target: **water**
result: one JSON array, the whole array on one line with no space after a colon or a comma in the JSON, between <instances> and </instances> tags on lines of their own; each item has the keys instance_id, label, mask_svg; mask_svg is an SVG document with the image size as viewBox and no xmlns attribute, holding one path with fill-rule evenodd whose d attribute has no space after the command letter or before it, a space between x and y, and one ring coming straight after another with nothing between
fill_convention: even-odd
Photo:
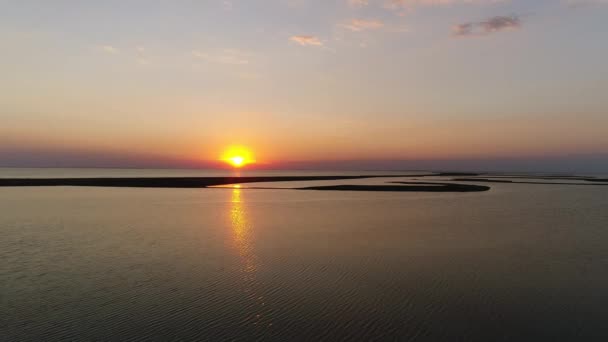
<instances>
[{"instance_id":1,"label":"water","mask_svg":"<svg viewBox=\"0 0 608 342\"><path fill-rule=\"evenodd\" d=\"M608 293L608 188L592 186L493 184L490 192L459 194L305 191L274 189L145 189L65 187L36 188L0 188L0 341L102 340L375 340L482 341L507 340L541 340L602 341L607 339Z\"/></svg>"}]
</instances>

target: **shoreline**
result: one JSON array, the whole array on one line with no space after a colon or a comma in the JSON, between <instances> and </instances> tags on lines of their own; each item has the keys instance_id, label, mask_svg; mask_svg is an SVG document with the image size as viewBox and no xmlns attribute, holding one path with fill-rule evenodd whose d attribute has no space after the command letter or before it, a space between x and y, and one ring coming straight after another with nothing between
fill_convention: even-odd
<instances>
[{"instance_id":1,"label":"shoreline","mask_svg":"<svg viewBox=\"0 0 608 342\"><path fill-rule=\"evenodd\" d=\"M572 176L566 177L539 177L519 175L511 177L515 180L506 175L494 176L487 174L463 173L428 173L414 175L410 174L398 175L393 174L387 175L341 175L319 176L274 176L212 177L110 177L88 178L0 178L0 187L39 187L62 186L101 187L145 188L201 188L218 187L236 184L307 181L322 181L385 178L423 178L415 181L392 181L385 185L364 185L340 184L304 187L285 188L296 190L323 190L346 191L431 192L477 192L490 190L490 186L459 183L463 182L500 183L506 184L581 185L608 185L608 179ZM426 182L422 180L427 177L457 177L447 180L451 183L441 182ZM563 183L565 179L583 181L589 183ZM534 181L536 179L541 180L558 180L563 182L553 183Z\"/></svg>"},{"instance_id":2,"label":"shoreline","mask_svg":"<svg viewBox=\"0 0 608 342\"><path fill-rule=\"evenodd\" d=\"M396 178L437 176L432 174L419 175L371 175L349 176L273 176L251 177L194 177L130 178L20 178L0 179L0 187L38 187L61 186L104 187L151 188L201 188L218 187L236 184L276 182L306 181L346 180L376 178ZM471 192L488 191L491 187L485 186L462 184L436 183L420 182L389 182L394 184L380 185L337 185L285 188L293 190L318 190L351 191L398 192Z\"/></svg>"},{"instance_id":3,"label":"shoreline","mask_svg":"<svg viewBox=\"0 0 608 342\"><path fill-rule=\"evenodd\" d=\"M367 191L390 192L481 192L488 191L492 188L486 186L463 184L433 183L399 182L391 182L397 184L405 184L403 185L341 185L319 186L296 188L296 190L307 190L330 191ZM431 184L438 184L436 185L429 185Z\"/></svg>"},{"instance_id":4,"label":"shoreline","mask_svg":"<svg viewBox=\"0 0 608 342\"><path fill-rule=\"evenodd\" d=\"M350 180L354 179L377 178L388 178L411 177L411 175L362 175L358 176L272 176L250 177L161 177L147 178L148 177L101 178L0 178L0 187L24 187L47 186L77 186L100 187L122 187L145 188L205 188L213 186L248 183L275 182L300 181ZM428 176L426 175L415 175L415 177Z\"/></svg>"}]
</instances>

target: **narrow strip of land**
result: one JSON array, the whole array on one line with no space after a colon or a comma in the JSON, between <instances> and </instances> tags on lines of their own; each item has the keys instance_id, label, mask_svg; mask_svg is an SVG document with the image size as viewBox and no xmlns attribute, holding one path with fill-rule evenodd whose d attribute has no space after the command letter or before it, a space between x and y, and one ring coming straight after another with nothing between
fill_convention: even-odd
<instances>
[{"instance_id":1,"label":"narrow strip of land","mask_svg":"<svg viewBox=\"0 0 608 342\"><path fill-rule=\"evenodd\" d=\"M553 176L545 177L525 176L521 175L513 176L514 180L505 175L496 176L487 174L483 179L482 174L468 173L433 173L414 175L410 174L398 175L339 175L317 176L268 176L246 177L127 177L105 178L0 178L0 187L28 187L61 186L110 187L159 188L205 188L215 186L250 183L258 183L304 181L318 181L347 180L373 178L407 178L448 177L461 177L450 179L453 183L398 181L388 185L334 185L293 188L299 190L369 191L458 192L472 192L487 191L491 187L471 184L463 184L458 182L473 182L523 184L564 185L608 185L608 179L572 176L562 177ZM589 183L565 183L564 180L584 181ZM561 182L542 182L533 180L540 180L563 181Z\"/></svg>"},{"instance_id":2,"label":"narrow strip of land","mask_svg":"<svg viewBox=\"0 0 608 342\"><path fill-rule=\"evenodd\" d=\"M529 181L518 181L499 179L477 178L456 178L451 181L464 182L474 182L497 183L520 184L527 184L550 185L568 185L591 186L608 186L608 183L578 183L556 182L551 182ZM590 182L594 180L584 179L571 179L573 180L588 181ZM602 181L606 181L602 179L598 179L594 181L604 182ZM522 179L528 179L530 178L519 178ZM536 178L531 178L532 179Z\"/></svg>"},{"instance_id":3,"label":"narrow strip of land","mask_svg":"<svg viewBox=\"0 0 608 342\"><path fill-rule=\"evenodd\" d=\"M35 186L77 186L100 187L127 187L150 188L204 188L212 186L246 183L271 182L302 181L345 180L353 179L395 177L411 177L411 175L360 175L356 176L273 176L251 177L188 177L132 178L18 178L4 179L0 178L0 187ZM425 175L416 175L416 177L427 176Z\"/></svg>"},{"instance_id":4,"label":"narrow strip of land","mask_svg":"<svg viewBox=\"0 0 608 342\"><path fill-rule=\"evenodd\" d=\"M608 178L601 178L581 176L536 176L514 175L504 175L480 174L474 177L483 176L488 178L480 178L482 179L493 178L491 179L501 178L518 179L541 180L546 180L575 181L598 182L608 182ZM461 174L459 177L463 177ZM469 175L465 177L470 177ZM477 177L473 179L478 179Z\"/></svg>"},{"instance_id":5,"label":"narrow strip of land","mask_svg":"<svg viewBox=\"0 0 608 342\"><path fill-rule=\"evenodd\" d=\"M345 191L377 191L400 192L480 192L490 190L490 187L486 186L463 184L439 183L409 182L391 182L395 184L405 184L403 185L342 185L320 186L297 188L299 190L322 190Z\"/></svg>"}]
</instances>

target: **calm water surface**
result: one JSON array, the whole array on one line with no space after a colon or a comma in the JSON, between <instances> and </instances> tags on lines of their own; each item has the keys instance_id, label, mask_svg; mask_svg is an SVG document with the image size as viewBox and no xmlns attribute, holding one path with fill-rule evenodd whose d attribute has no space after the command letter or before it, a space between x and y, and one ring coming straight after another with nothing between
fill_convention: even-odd
<instances>
[{"instance_id":1,"label":"calm water surface","mask_svg":"<svg viewBox=\"0 0 608 342\"><path fill-rule=\"evenodd\" d=\"M509 184L493 184L491 192L463 194L326 192L286 190L222 189L144 189L65 187L43 188L0 188L0 341L101 340L373 340L426 340L433 341L558 340L605 341L608 337L608 191L607 187Z\"/></svg>"}]
</instances>

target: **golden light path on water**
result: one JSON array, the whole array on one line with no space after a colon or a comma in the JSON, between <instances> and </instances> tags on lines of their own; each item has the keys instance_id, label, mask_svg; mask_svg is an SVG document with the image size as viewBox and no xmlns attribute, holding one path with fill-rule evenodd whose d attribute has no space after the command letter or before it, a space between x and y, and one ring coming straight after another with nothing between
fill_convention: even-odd
<instances>
[{"instance_id":1,"label":"golden light path on water","mask_svg":"<svg viewBox=\"0 0 608 342\"><path fill-rule=\"evenodd\" d=\"M241 262L241 270L243 287L243 291L250 303L246 312L247 316L246 321L261 328L272 327L272 322L266 302L265 297L258 292L256 288L259 284L256 274L259 266L259 262L254 250L253 237L253 226L248 217L246 204L243 200L242 191L239 185L235 185L231 191L230 208L231 234L234 247L237 252Z\"/></svg>"}]
</instances>

